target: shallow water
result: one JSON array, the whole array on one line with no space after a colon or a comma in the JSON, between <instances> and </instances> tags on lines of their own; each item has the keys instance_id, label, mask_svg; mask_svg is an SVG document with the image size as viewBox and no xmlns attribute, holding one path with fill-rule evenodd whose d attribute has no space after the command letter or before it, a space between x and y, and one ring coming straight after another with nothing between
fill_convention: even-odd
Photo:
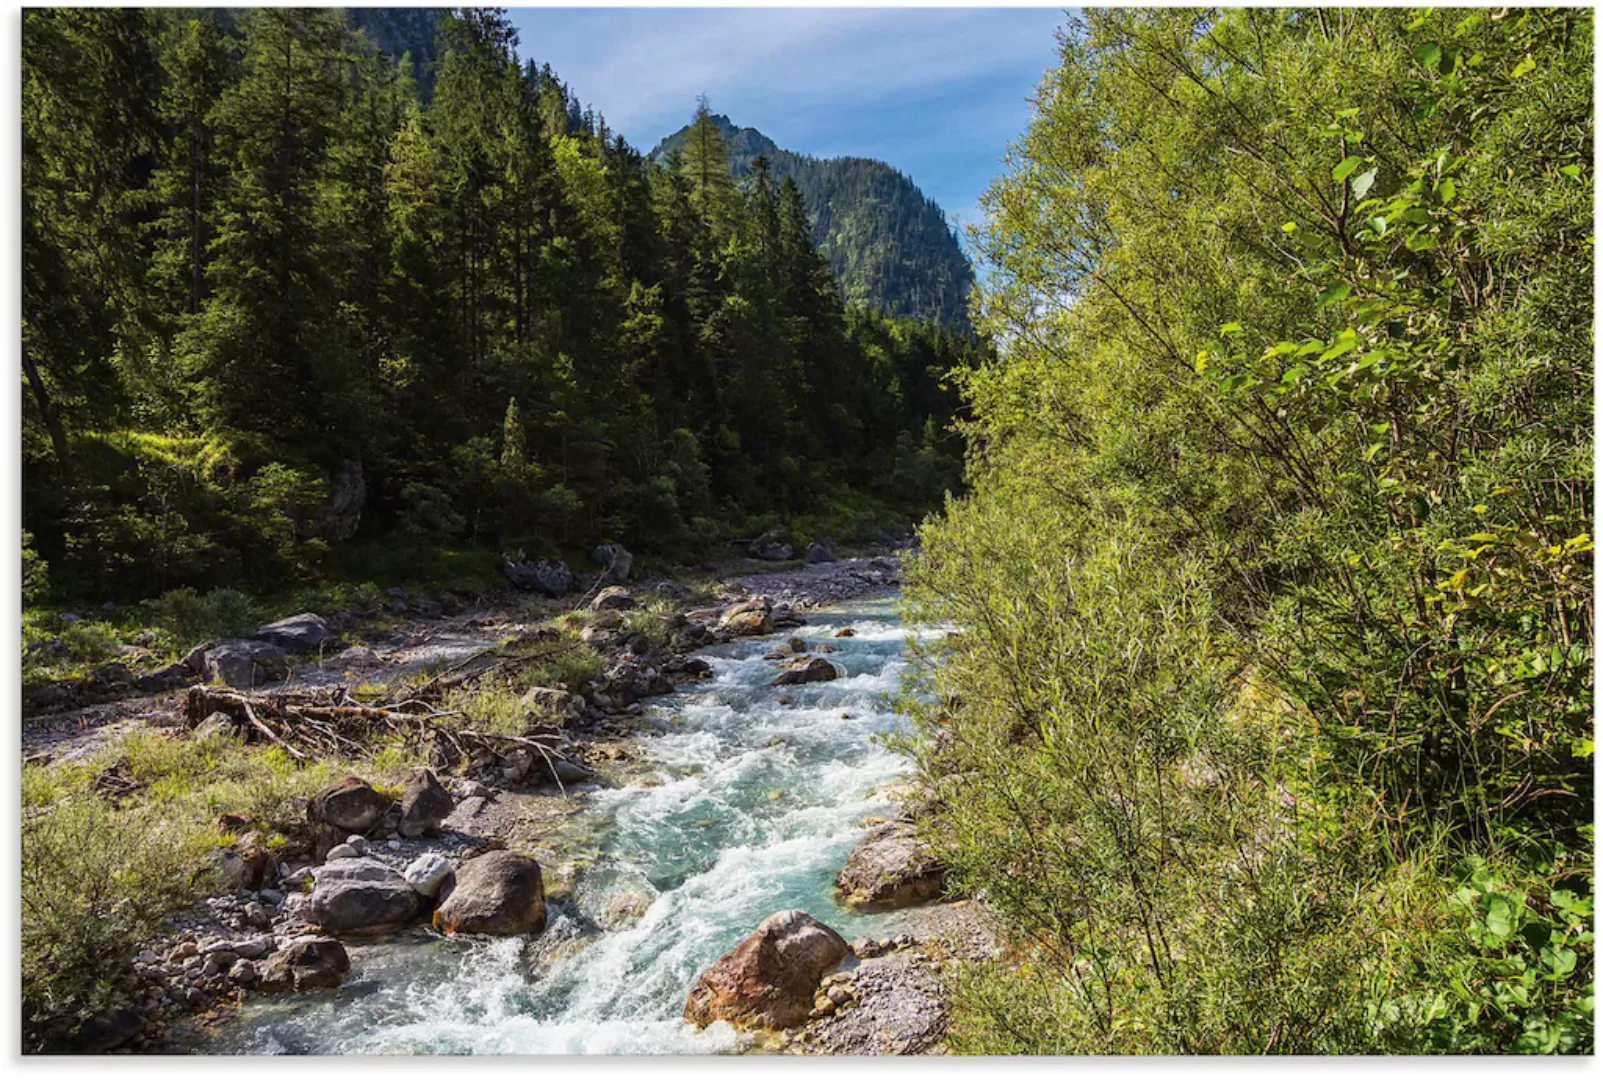
<instances>
[{"instance_id":1,"label":"shallow water","mask_svg":"<svg viewBox=\"0 0 1603 1080\"><path fill-rule=\"evenodd\" d=\"M692 979L773 912L799 906L849 938L884 927L890 916L858 916L835 904L833 880L869 815L884 812L882 788L906 772L907 763L874 740L904 723L886 700L897 689L909 630L898 626L890 600L878 599L814 614L808 626L769 638L744 640L702 652L714 668L714 679L667 698L652 711L663 733L640 738L635 749L656 775L630 787L592 792L585 817L599 855L584 868L569 900L550 905L548 930L538 938L472 942L437 938L427 931L351 948L352 972L336 994L252 1001L204 1050L239 1053L711 1053L739 1049L740 1038L723 1023L698 1032L680 1018ZM792 634L841 647L831 658L846 674L834 682L798 687L769 687L778 666L760 657ZM851 639L832 636L845 625L858 631ZM645 912L631 927L621 911Z\"/></svg>"}]
</instances>

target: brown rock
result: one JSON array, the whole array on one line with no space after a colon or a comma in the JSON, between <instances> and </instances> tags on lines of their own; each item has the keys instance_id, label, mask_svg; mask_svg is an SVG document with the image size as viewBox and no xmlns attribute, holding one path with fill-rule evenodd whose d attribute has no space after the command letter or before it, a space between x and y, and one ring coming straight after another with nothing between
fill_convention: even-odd
<instances>
[{"instance_id":1,"label":"brown rock","mask_svg":"<svg viewBox=\"0 0 1603 1080\"><path fill-rule=\"evenodd\" d=\"M441 890L441 901L433 916L434 927L448 933L472 933L504 936L540 932L544 928L546 917L544 889L540 865L532 858L505 850L490 852L459 864L453 878Z\"/></svg>"},{"instance_id":2,"label":"brown rock","mask_svg":"<svg viewBox=\"0 0 1603 1080\"><path fill-rule=\"evenodd\" d=\"M773 632L773 623L771 613L773 604L765 597L757 597L731 606L723 611L720 621L720 625L738 635L758 635Z\"/></svg>"},{"instance_id":3,"label":"brown rock","mask_svg":"<svg viewBox=\"0 0 1603 1080\"><path fill-rule=\"evenodd\" d=\"M804 665L784 672L774 679L771 685L778 686L807 684L834 680L840 677L840 671L833 663L821 657L814 657Z\"/></svg>"},{"instance_id":4,"label":"brown rock","mask_svg":"<svg viewBox=\"0 0 1603 1080\"><path fill-rule=\"evenodd\" d=\"M721 1019L738 1028L788 1028L807 1021L822 975L847 955L848 945L836 932L798 909L772 914L743 942L698 976L687 1000L684 1017L701 1028Z\"/></svg>"}]
</instances>

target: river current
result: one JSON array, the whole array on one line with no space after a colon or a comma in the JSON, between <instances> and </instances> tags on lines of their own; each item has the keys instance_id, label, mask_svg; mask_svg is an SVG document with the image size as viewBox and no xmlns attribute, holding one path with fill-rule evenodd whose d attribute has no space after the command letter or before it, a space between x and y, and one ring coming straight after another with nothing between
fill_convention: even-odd
<instances>
[{"instance_id":1,"label":"river current","mask_svg":"<svg viewBox=\"0 0 1603 1080\"><path fill-rule=\"evenodd\" d=\"M887 812L883 791L907 771L908 763L875 739L905 723L889 703L906 665L906 638L941 633L901 627L889 598L856 603L812 614L809 625L774 637L745 639L702 652L713 668L712 679L659 700L649 713L660 733L638 737L632 750L647 768L630 786L588 792L582 818L592 850L570 896L549 904L547 929L539 938L474 941L440 938L425 930L350 948L352 971L337 993L252 1000L204 1048L212 1053L701 1054L739 1050L742 1038L722 1022L698 1032L681 1019L684 1000L694 977L775 911L801 907L847 937L886 930L894 916L853 914L834 900L834 878L869 817ZM799 687L771 687L777 666L761 657L791 635L840 647L830 658L845 674L835 681ZM616 916L643 909L637 923ZM855 636L835 638L847 626Z\"/></svg>"}]
</instances>

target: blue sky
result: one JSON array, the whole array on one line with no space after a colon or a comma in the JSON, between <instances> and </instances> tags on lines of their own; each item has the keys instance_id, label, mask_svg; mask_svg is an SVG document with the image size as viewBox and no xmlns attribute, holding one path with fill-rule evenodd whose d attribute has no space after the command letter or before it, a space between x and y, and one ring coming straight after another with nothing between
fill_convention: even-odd
<instances>
[{"instance_id":1,"label":"blue sky","mask_svg":"<svg viewBox=\"0 0 1603 1080\"><path fill-rule=\"evenodd\" d=\"M1063 8L633 8L513 8L508 13L519 32L521 56L549 62L575 93L643 152L689 120L700 92L738 125L756 127L784 148L821 157L850 155L878 158L907 174L957 221L977 221L979 197L1000 168L1000 158L1029 122L1029 98L1056 58L1055 32L1065 21Z\"/></svg>"}]
</instances>

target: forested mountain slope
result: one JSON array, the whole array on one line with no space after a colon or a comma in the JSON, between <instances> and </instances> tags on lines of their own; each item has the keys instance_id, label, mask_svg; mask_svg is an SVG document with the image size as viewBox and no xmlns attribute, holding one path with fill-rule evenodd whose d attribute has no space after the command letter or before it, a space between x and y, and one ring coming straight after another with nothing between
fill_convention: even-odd
<instances>
[{"instance_id":1,"label":"forested mountain slope","mask_svg":"<svg viewBox=\"0 0 1603 1080\"><path fill-rule=\"evenodd\" d=\"M813 215L813 242L827 258L848 299L894 315L934 319L954 328L968 329L967 296L973 282L972 270L938 204L923 195L911 179L880 161L854 157L820 159L783 150L756 129L737 127L727 116L712 117L724 135L735 176L746 176L759 155L768 158L776 180L794 179ZM664 162L685 143L688 127L664 139L651 153L652 160Z\"/></svg>"},{"instance_id":2,"label":"forested mountain slope","mask_svg":"<svg viewBox=\"0 0 1603 1080\"><path fill-rule=\"evenodd\" d=\"M497 10L467 9L439 20L427 100L414 77L333 9L42 9L26 14L23 45L23 522L56 587L100 595L141 595L178 585L290 581L315 574L332 549L356 540L555 552L615 538L647 552L684 552L798 514L917 518L955 484L960 453L940 375L981 355L977 345L944 329L849 309L816 246L798 187L772 179L736 191L727 174L695 176L659 168L584 112L550 69L518 62L513 28Z\"/></svg>"}]
</instances>

